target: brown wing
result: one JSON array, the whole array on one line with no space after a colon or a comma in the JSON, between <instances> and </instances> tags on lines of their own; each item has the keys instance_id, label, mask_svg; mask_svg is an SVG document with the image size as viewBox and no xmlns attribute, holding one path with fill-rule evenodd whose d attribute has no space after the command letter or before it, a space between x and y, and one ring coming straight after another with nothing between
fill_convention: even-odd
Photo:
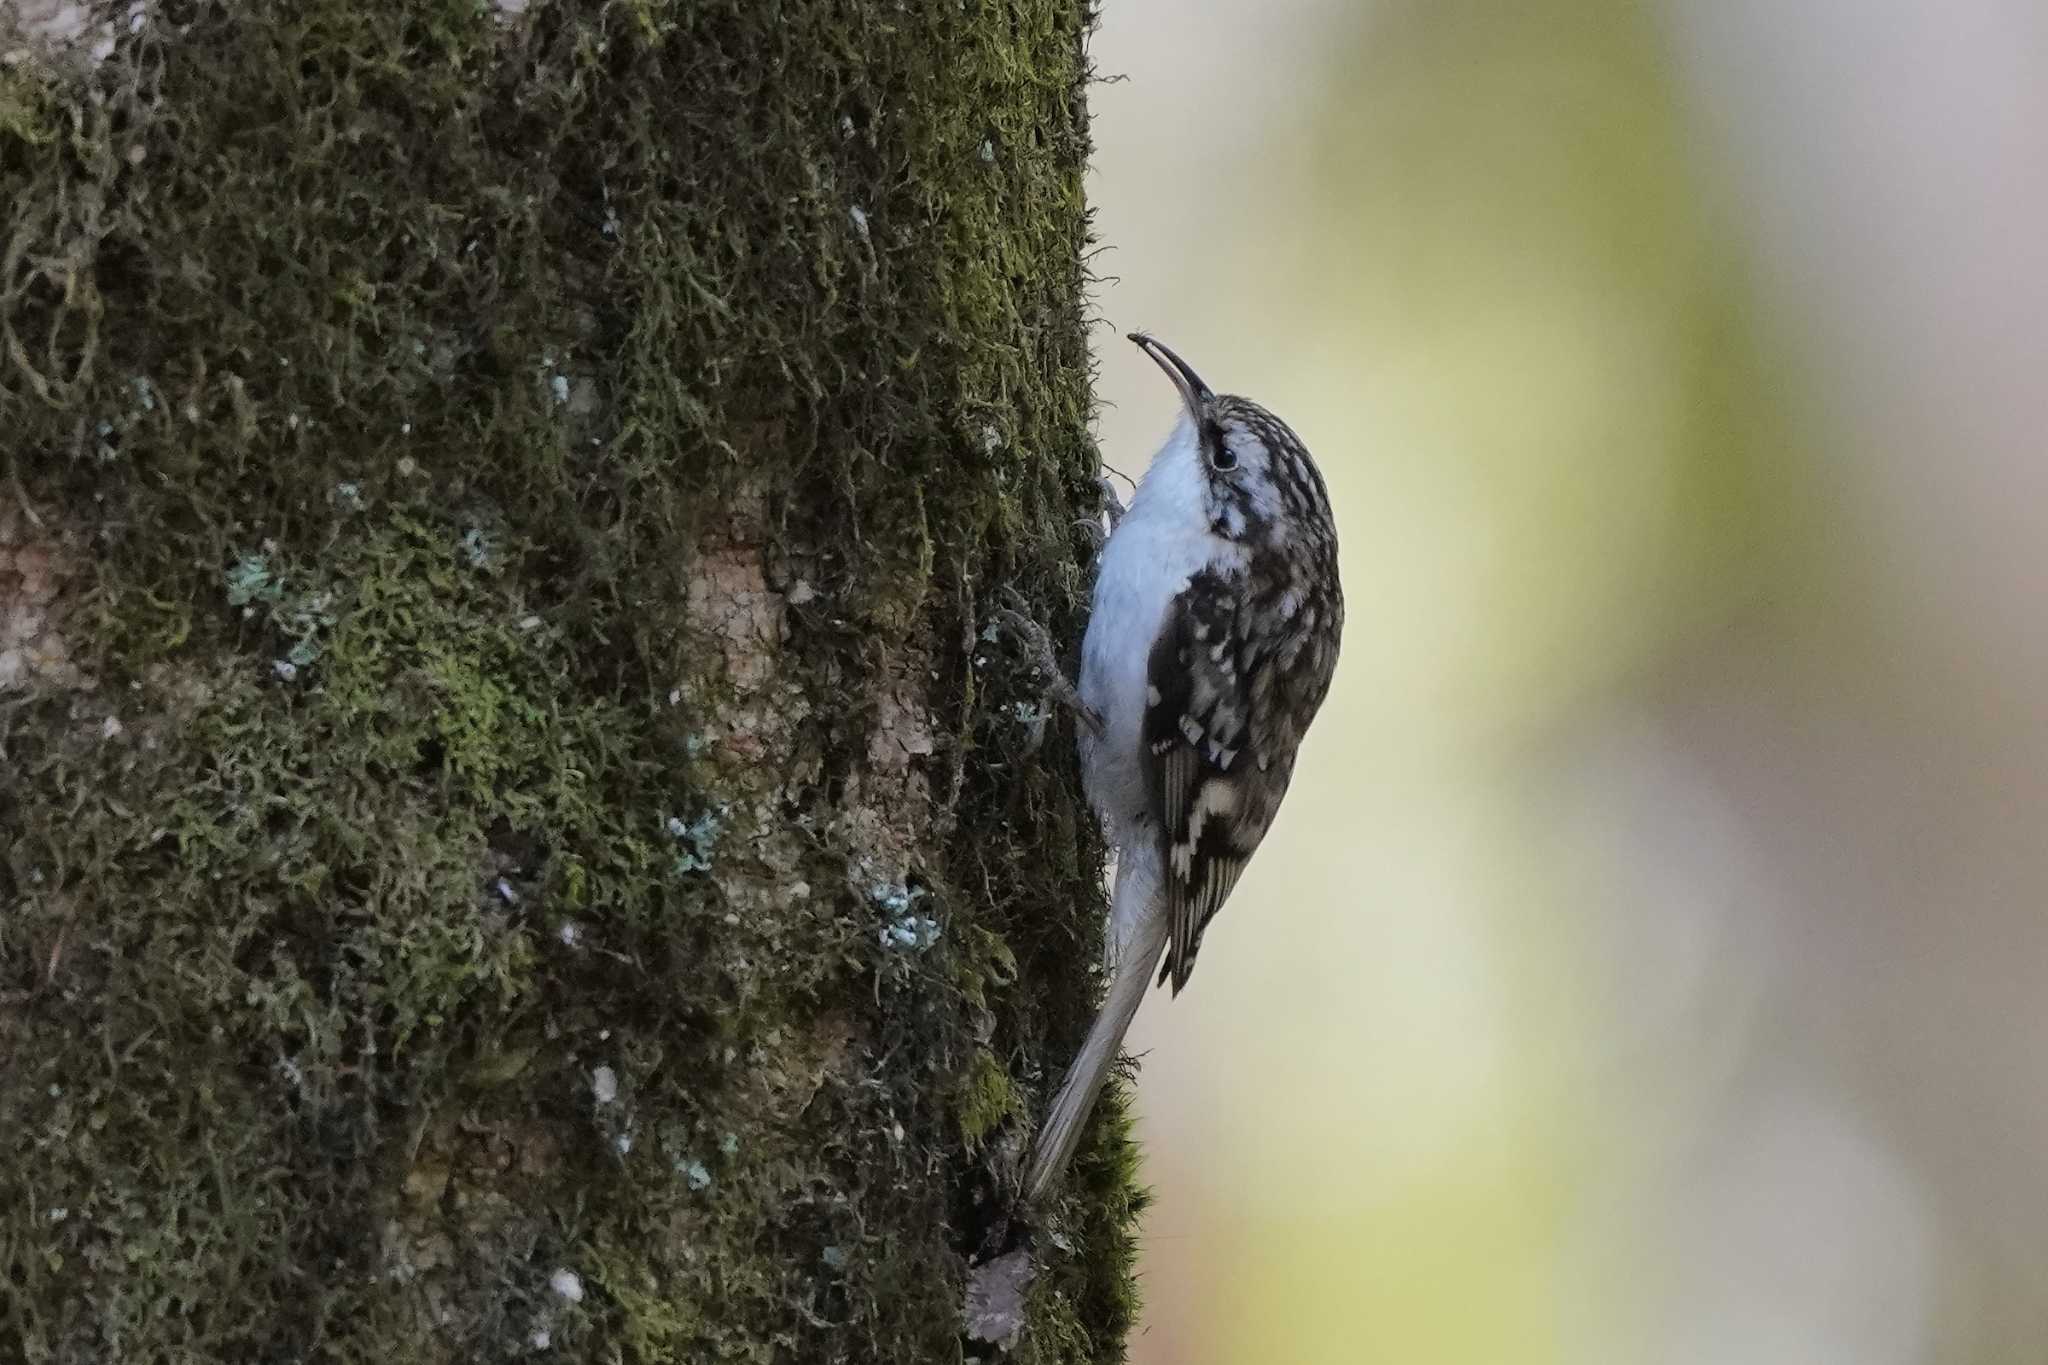
<instances>
[{"instance_id":1,"label":"brown wing","mask_svg":"<svg viewBox=\"0 0 2048 1365\"><path fill-rule=\"evenodd\" d=\"M1265 777L1252 760L1239 758L1252 732L1252 697L1246 681L1249 665L1237 616L1243 605L1238 590L1215 574L1197 574L1173 604L1150 656L1148 702L1143 728L1152 811L1163 832L1170 941L1160 980L1171 979L1175 994L1187 983L1204 929L1228 897L1270 822L1272 803L1261 798Z\"/></svg>"}]
</instances>

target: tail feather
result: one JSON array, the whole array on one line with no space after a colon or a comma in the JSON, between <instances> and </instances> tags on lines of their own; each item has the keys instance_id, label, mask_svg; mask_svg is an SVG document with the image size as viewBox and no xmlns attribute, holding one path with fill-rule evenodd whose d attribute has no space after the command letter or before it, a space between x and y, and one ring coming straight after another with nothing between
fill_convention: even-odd
<instances>
[{"instance_id":1,"label":"tail feather","mask_svg":"<svg viewBox=\"0 0 2048 1365\"><path fill-rule=\"evenodd\" d=\"M1157 896L1158 878L1152 859L1127 857L1119 865L1111 924L1113 971L1110 989L1083 1045L1069 1068L1034 1144L1024 1183L1025 1203L1039 1203L1056 1185L1083 1132L1165 948L1168 928Z\"/></svg>"}]
</instances>

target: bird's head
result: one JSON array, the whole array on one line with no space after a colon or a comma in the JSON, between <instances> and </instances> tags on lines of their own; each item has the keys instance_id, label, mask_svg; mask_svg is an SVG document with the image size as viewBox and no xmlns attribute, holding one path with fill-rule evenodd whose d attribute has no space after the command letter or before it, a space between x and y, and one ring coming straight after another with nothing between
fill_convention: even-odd
<instances>
[{"instance_id":1,"label":"bird's head","mask_svg":"<svg viewBox=\"0 0 2048 1365\"><path fill-rule=\"evenodd\" d=\"M1183 403L1183 420L1159 458L1184 460L1204 484L1204 500L1213 531L1235 540L1268 538L1309 523L1329 524L1330 511L1326 487L1305 447L1288 425L1258 403L1239 396L1215 393L1180 355L1148 333L1134 332L1127 337L1149 355L1174 383Z\"/></svg>"}]
</instances>

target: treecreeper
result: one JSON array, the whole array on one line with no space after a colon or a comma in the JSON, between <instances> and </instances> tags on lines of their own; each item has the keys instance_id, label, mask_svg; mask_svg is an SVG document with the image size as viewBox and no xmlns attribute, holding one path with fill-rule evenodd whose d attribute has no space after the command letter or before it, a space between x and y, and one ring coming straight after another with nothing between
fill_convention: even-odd
<instances>
[{"instance_id":1,"label":"treecreeper","mask_svg":"<svg viewBox=\"0 0 2048 1365\"><path fill-rule=\"evenodd\" d=\"M1030 1152L1022 1186L1027 1208L1056 1188L1153 974L1177 994L1190 979L1205 929L1222 907L1280 810L1304 736L1329 691L1344 622L1335 530L1325 481L1305 446L1286 423L1249 398L1215 392L1175 352L1145 333L1131 334L1177 388L1183 409L1100 552L1077 689L1056 688L1080 715L1078 744L1086 792L1117 855L1107 945L1110 986L1095 1022L1063 1080Z\"/></svg>"}]
</instances>

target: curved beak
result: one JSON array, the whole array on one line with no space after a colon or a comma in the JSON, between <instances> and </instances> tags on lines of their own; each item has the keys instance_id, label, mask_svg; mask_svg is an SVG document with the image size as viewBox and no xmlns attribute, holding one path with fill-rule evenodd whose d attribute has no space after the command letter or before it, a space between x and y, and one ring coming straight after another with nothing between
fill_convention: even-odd
<instances>
[{"instance_id":1,"label":"curved beak","mask_svg":"<svg viewBox=\"0 0 2048 1365\"><path fill-rule=\"evenodd\" d=\"M1214 402L1216 396L1187 363L1168 347L1148 333L1132 331L1127 338L1146 352L1166 373L1175 385L1191 417L1200 422L1208 405Z\"/></svg>"}]
</instances>

